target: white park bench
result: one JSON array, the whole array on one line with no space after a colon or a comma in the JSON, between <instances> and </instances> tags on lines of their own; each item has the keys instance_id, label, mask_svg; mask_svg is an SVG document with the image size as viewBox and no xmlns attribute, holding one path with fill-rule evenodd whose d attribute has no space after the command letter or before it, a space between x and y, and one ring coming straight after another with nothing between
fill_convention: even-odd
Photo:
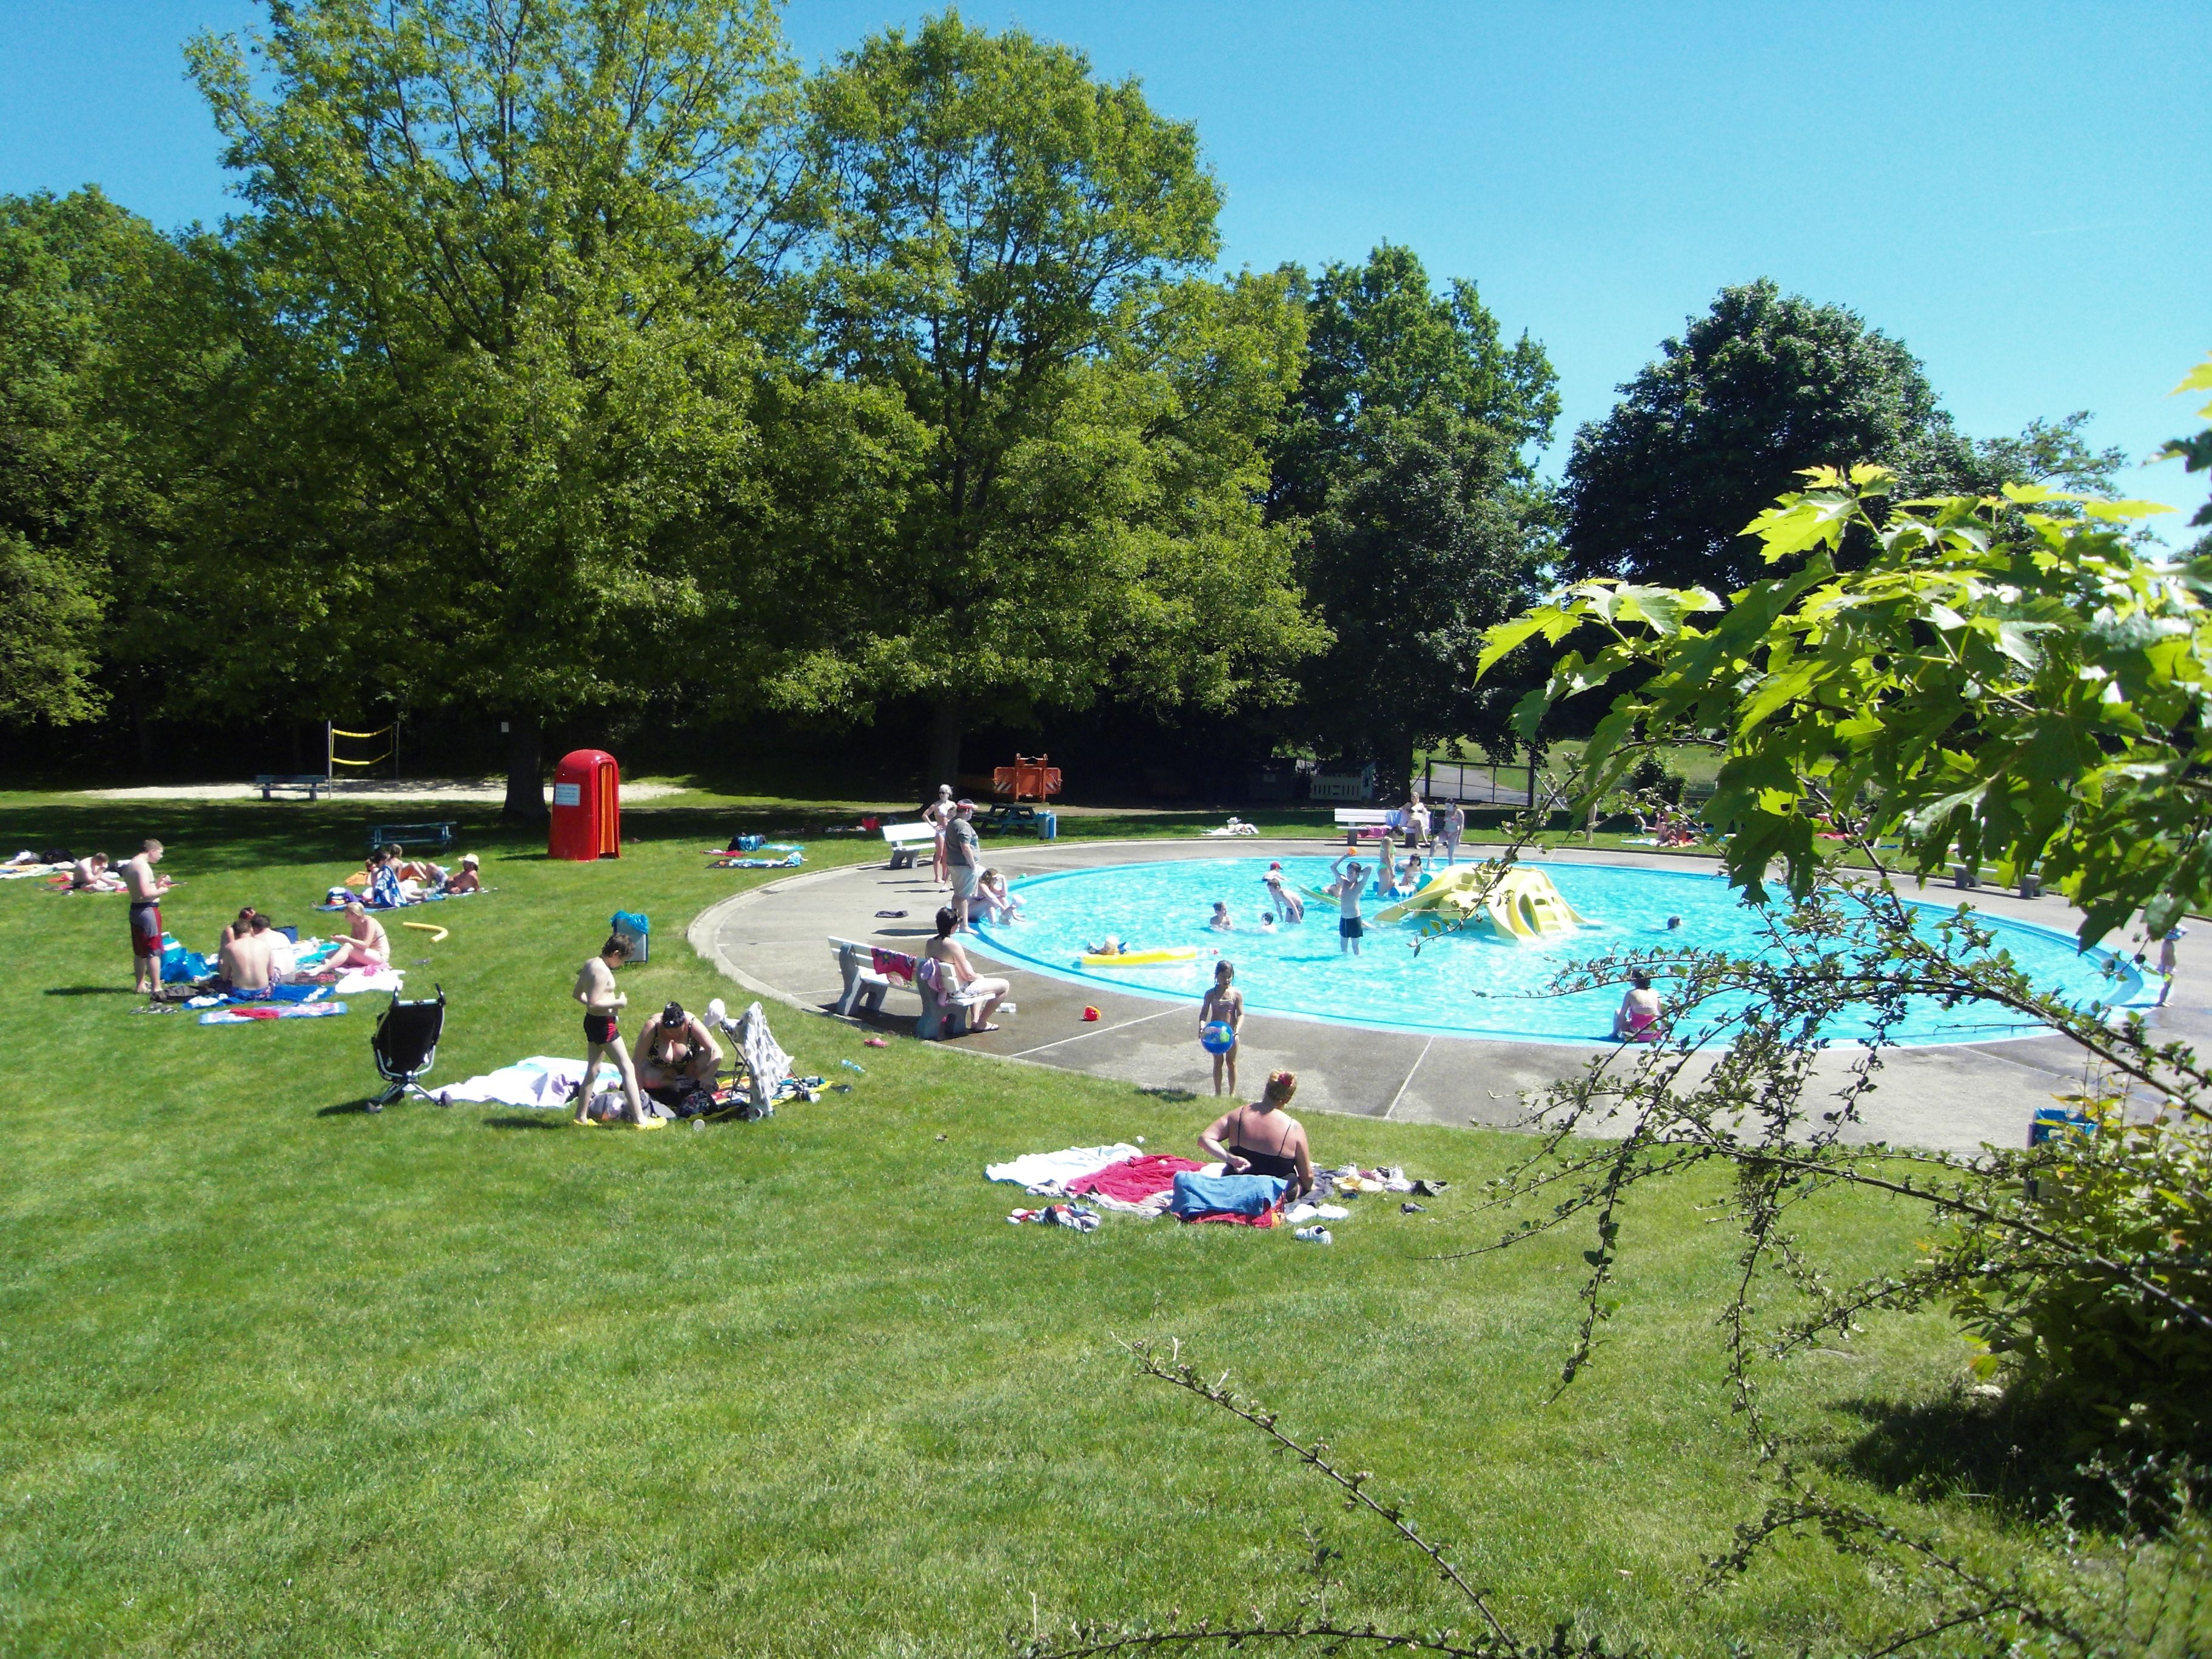
<instances>
[{"instance_id":1,"label":"white park bench","mask_svg":"<svg viewBox=\"0 0 2212 1659\"><path fill-rule=\"evenodd\" d=\"M928 958L831 935L827 941L837 958L844 988L833 1012L848 1018L881 1012L885 996L894 985L915 991L922 1005L915 1027L916 1036L925 1040L967 1035L972 1009L984 1000L964 990L948 999L940 995L932 981L938 965ZM878 971L875 964L878 951L891 963L906 970L896 976Z\"/></svg>"},{"instance_id":2,"label":"white park bench","mask_svg":"<svg viewBox=\"0 0 2212 1659\"><path fill-rule=\"evenodd\" d=\"M933 845L937 832L933 826L926 823L885 824L880 833L892 850L889 867L895 870L912 867L915 863L917 848Z\"/></svg>"}]
</instances>

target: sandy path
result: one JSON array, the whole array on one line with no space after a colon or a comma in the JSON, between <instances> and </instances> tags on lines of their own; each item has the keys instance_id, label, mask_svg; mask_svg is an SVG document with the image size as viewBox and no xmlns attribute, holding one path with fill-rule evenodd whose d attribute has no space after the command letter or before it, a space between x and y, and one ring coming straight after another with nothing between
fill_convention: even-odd
<instances>
[{"instance_id":1,"label":"sandy path","mask_svg":"<svg viewBox=\"0 0 2212 1659\"><path fill-rule=\"evenodd\" d=\"M375 802L502 802L506 797L504 779L398 781L342 780L324 787L327 797ZM261 790L251 783L218 783L198 785L153 786L81 791L88 798L106 799L179 799L207 800L259 799ZM681 793L678 785L648 783L623 783L621 792L624 801L641 801ZM295 792L276 799L300 799ZM546 799L550 803L550 785L546 786Z\"/></svg>"}]
</instances>

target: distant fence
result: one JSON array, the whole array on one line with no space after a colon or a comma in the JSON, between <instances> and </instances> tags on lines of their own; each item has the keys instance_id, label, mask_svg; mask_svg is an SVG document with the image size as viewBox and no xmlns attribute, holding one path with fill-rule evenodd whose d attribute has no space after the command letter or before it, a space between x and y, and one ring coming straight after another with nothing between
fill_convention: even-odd
<instances>
[{"instance_id":1,"label":"distant fence","mask_svg":"<svg viewBox=\"0 0 2212 1659\"><path fill-rule=\"evenodd\" d=\"M1504 767L1430 762L1424 767L1422 791L1424 799L1453 801L1471 805L1528 806L1536 784L1535 765Z\"/></svg>"}]
</instances>

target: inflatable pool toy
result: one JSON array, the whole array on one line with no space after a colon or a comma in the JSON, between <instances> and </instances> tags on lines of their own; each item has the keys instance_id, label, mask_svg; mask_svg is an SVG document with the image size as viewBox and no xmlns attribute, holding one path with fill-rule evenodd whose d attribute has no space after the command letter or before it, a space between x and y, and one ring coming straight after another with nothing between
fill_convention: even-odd
<instances>
[{"instance_id":1,"label":"inflatable pool toy","mask_svg":"<svg viewBox=\"0 0 2212 1659\"><path fill-rule=\"evenodd\" d=\"M1376 913L1376 922L1387 924L1419 915L1432 931L1484 923L1507 937L1523 943L1569 934L1589 922L1570 905L1544 872L1522 868L1501 869L1493 862L1442 872L1414 895Z\"/></svg>"},{"instance_id":2,"label":"inflatable pool toy","mask_svg":"<svg viewBox=\"0 0 2212 1659\"><path fill-rule=\"evenodd\" d=\"M1207 1053L1218 1055L1226 1054L1235 1047L1237 1039L1233 1027L1226 1022L1218 1020L1206 1023L1201 1029L1200 1037L1201 1046Z\"/></svg>"},{"instance_id":3,"label":"inflatable pool toy","mask_svg":"<svg viewBox=\"0 0 2212 1659\"><path fill-rule=\"evenodd\" d=\"M442 942L449 936L449 930L438 925L426 922L405 921L401 924L404 927L428 932L434 935L429 942L434 944Z\"/></svg>"},{"instance_id":4,"label":"inflatable pool toy","mask_svg":"<svg viewBox=\"0 0 2212 1659\"><path fill-rule=\"evenodd\" d=\"M1079 965L1085 967L1146 967L1172 965L1194 960L1201 954L1196 947L1171 947L1146 951L1127 951L1111 955L1084 954L1078 958Z\"/></svg>"}]
</instances>

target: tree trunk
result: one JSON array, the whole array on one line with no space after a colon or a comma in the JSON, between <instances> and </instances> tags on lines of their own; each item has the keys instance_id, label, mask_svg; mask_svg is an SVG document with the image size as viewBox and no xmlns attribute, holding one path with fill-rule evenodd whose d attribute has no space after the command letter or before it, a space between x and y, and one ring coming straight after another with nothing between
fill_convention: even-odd
<instances>
[{"instance_id":1,"label":"tree trunk","mask_svg":"<svg viewBox=\"0 0 2212 1659\"><path fill-rule=\"evenodd\" d=\"M507 762L506 797L501 817L523 823L543 823L549 816L544 796L540 760L540 728L536 717L514 714L507 720Z\"/></svg>"},{"instance_id":2,"label":"tree trunk","mask_svg":"<svg viewBox=\"0 0 2212 1659\"><path fill-rule=\"evenodd\" d=\"M933 799L938 784L950 784L958 794L958 769L963 732L959 708L950 696L941 696L933 701L929 751L929 775L925 780L924 797Z\"/></svg>"}]
</instances>

